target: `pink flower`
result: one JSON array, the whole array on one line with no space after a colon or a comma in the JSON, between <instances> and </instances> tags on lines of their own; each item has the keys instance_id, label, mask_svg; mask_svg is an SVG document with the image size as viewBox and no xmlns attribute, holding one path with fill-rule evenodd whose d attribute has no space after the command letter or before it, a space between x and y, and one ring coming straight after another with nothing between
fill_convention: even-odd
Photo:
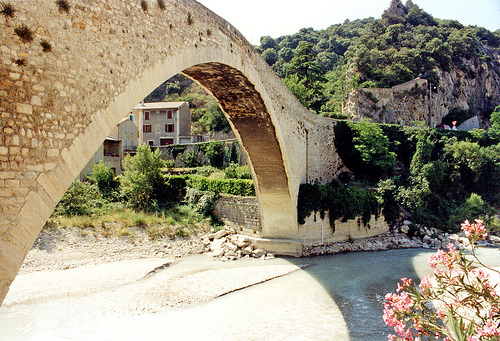
<instances>
[{"instance_id":1,"label":"pink flower","mask_svg":"<svg viewBox=\"0 0 500 341\"><path fill-rule=\"evenodd\" d=\"M480 337L484 337L491 338L496 336L500 336L500 329L493 325L491 321L488 321L484 327L482 328L478 328L477 330L479 338Z\"/></svg>"},{"instance_id":2,"label":"pink flower","mask_svg":"<svg viewBox=\"0 0 500 341\"><path fill-rule=\"evenodd\" d=\"M479 239L483 239L487 237L486 229L483 224L483 220L475 219L475 223L473 224L469 224L471 223L467 220L461 224L461 228L464 232L467 237L471 237L472 240L476 241Z\"/></svg>"}]
</instances>

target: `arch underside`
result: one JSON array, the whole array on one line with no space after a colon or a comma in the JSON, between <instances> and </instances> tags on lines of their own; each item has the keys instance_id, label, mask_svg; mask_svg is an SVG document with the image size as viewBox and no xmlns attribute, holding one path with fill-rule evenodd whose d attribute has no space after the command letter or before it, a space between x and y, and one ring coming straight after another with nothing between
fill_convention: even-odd
<instances>
[{"instance_id":1,"label":"arch underside","mask_svg":"<svg viewBox=\"0 0 500 341\"><path fill-rule=\"evenodd\" d=\"M250 81L241 72L222 63L206 63L192 66L182 72L195 80L215 97L232 124L248 157L254 172L256 188L264 210L271 205L281 211L285 205L289 206L291 202L288 177L286 172L281 149L277 137L275 128L263 99Z\"/></svg>"}]
</instances>

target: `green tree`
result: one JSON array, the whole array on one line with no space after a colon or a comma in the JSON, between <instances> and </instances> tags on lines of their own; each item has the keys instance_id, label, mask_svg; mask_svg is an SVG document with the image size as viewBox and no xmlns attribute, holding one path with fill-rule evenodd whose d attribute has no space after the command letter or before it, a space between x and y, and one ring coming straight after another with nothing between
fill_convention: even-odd
<instances>
[{"instance_id":1,"label":"green tree","mask_svg":"<svg viewBox=\"0 0 500 341\"><path fill-rule=\"evenodd\" d=\"M119 186L119 182L115 178L114 171L109 167L102 163L102 160L99 164L94 164L91 176L89 176L89 180L96 184L103 196L108 199L116 198L116 192Z\"/></svg>"},{"instance_id":2,"label":"green tree","mask_svg":"<svg viewBox=\"0 0 500 341\"><path fill-rule=\"evenodd\" d=\"M367 119L364 119L351 126L354 132L354 148L359 152L364 163L379 176L382 174L386 174L394 169L396 161L396 153L389 151L389 140L379 125L371 122Z\"/></svg>"},{"instance_id":3,"label":"green tree","mask_svg":"<svg viewBox=\"0 0 500 341\"><path fill-rule=\"evenodd\" d=\"M500 105L498 106L497 106L493 112L490 117L491 126L489 130L489 132L497 136L500 136Z\"/></svg>"},{"instance_id":4,"label":"green tree","mask_svg":"<svg viewBox=\"0 0 500 341\"><path fill-rule=\"evenodd\" d=\"M278 55L275 49L269 48L264 51L263 51L261 55L264 60L271 66L275 64L278 60Z\"/></svg>"},{"instance_id":5,"label":"green tree","mask_svg":"<svg viewBox=\"0 0 500 341\"><path fill-rule=\"evenodd\" d=\"M215 167L222 167L224 158L223 144L222 142L217 140L214 140L209 142L205 145L205 149L204 151L207 158L210 166Z\"/></svg>"},{"instance_id":6,"label":"green tree","mask_svg":"<svg viewBox=\"0 0 500 341\"><path fill-rule=\"evenodd\" d=\"M55 213L61 215L67 215L71 216L76 215L89 215L97 212L105 205L105 201L97 185L86 182L74 181L66 192L56 207Z\"/></svg>"},{"instance_id":7,"label":"green tree","mask_svg":"<svg viewBox=\"0 0 500 341\"><path fill-rule=\"evenodd\" d=\"M287 70L287 78L293 75L297 75L297 84L302 84L307 89L305 101L308 105L309 108L316 112L320 111L322 105L326 103L326 99L323 93L324 89L323 83L327 80L323 77L324 71L316 60L316 54L313 49L314 45L312 43L301 41L298 46Z\"/></svg>"},{"instance_id":8,"label":"green tree","mask_svg":"<svg viewBox=\"0 0 500 341\"><path fill-rule=\"evenodd\" d=\"M154 153L145 143L137 148L137 153L134 157L127 155L123 161L123 166L124 170L120 177L121 193L130 206L137 209L146 209L151 208L163 201L169 196L166 190L165 178L161 170L165 167L165 163L161 158L161 152L158 148Z\"/></svg>"},{"instance_id":9,"label":"green tree","mask_svg":"<svg viewBox=\"0 0 500 341\"><path fill-rule=\"evenodd\" d=\"M231 130L229 123L215 100L211 99L208 103L204 112L201 118L199 119L198 124L204 127L206 132L221 131L227 132Z\"/></svg>"}]
</instances>

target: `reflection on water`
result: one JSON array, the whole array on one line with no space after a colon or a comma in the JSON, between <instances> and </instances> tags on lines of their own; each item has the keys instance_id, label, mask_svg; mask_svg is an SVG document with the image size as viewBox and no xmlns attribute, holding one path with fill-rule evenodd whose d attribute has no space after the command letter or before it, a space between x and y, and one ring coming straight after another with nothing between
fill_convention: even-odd
<instances>
[{"instance_id":1,"label":"reflection on water","mask_svg":"<svg viewBox=\"0 0 500 341\"><path fill-rule=\"evenodd\" d=\"M395 289L397 281L403 276L417 278L430 272L427 261L429 252L418 249L380 252L364 252L300 259L278 259L270 261L250 260L228 263L214 261L205 256L188 257L151 278L111 290L82 295L48 298L0 307L0 340L198 340L386 340L390 331L382 322L383 295ZM124 305L123 301L134 302L129 298L139 294L142 300L151 288L164 278L216 268L284 264L289 262L299 264L311 263L315 265L279 278L223 296L209 302L189 307L156 313L141 313ZM482 258L488 260L491 265L500 266L500 252L495 249L481 251Z\"/></svg>"}]
</instances>

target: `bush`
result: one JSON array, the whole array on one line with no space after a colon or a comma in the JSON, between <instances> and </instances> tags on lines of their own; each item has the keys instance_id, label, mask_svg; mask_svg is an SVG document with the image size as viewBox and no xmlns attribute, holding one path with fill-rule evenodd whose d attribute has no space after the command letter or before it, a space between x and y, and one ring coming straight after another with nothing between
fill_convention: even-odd
<instances>
[{"instance_id":1,"label":"bush","mask_svg":"<svg viewBox=\"0 0 500 341\"><path fill-rule=\"evenodd\" d=\"M203 152L207 158L210 166L215 167L222 167L224 158L223 142L216 140L212 140L212 141L198 145L199 150Z\"/></svg>"},{"instance_id":2,"label":"bush","mask_svg":"<svg viewBox=\"0 0 500 341\"><path fill-rule=\"evenodd\" d=\"M248 165L244 166L239 166L235 163L231 163L229 166L224 169L225 177L227 179L252 179L249 167Z\"/></svg>"},{"instance_id":3,"label":"bush","mask_svg":"<svg viewBox=\"0 0 500 341\"><path fill-rule=\"evenodd\" d=\"M381 204L376 192L370 189L365 189L353 186L347 186L335 179L331 183L326 185L318 184L304 184L300 185L298 201L298 220L299 224L304 224L307 217L313 212L320 212L321 218L324 218L324 213L328 211L332 229L335 230L335 220L342 218L343 222L360 216L365 226L367 225L372 215L378 216L380 214Z\"/></svg>"},{"instance_id":4,"label":"bush","mask_svg":"<svg viewBox=\"0 0 500 341\"><path fill-rule=\"evenodd\" d=\"M205 216L209 216L212 212L218 199L218 194L213 192L207 191L201 191L195 188L187 188L185 197L184 202L195 209L199 213Z\"/></svg>"},{"instance_id":5,"label":"bush","mask_svg":"<svg viewBox=\"0 0 500 341\"><path fill-rule=\"evenodd\" d=\"M161 170L165 166L164 162L161 158L161 152L158 148L155 152L152 152L149 146L144 144L138 147L137 155L133 157L127 155L123 162L123 166L124 170L120 177L121 187L121 193L131 207L139 209L145 209L155 207L160 202L165 201L168 197L168 192L164 176Z\"/></svg>"},{"instance_id":6,"label":"bush","mask_svg":"<svg viewBox=\"0 0 500 341\"><path fill-rule=\"evenodd\" d=\"M240 179L212 179L198 176L194 175L189 175L188 185L189 187L196 188L202 191L209 191L217 193L222 193L235 195L242 196L255 196L255 191L252 180Z\"/></svg>"},{"instance_id":7,"label":"bush","mask_svg":"<svg viewBox=\"0 0 500 341\"><path fill-rule=\"evenodd\" d=\"M92 182L96 184L99 190L105 198L109 199L113 199L117 197L117 191L119 186L119 182L115 178L114 171L109 167L105 165L101 162L98 164L94 164L91 176L89 178Z\"/></svg>"},{"instance_id":8,"label":"bush","mask_svg":"<svg viewBox=\"0 0 500 341\"><path fill-rule=\"evenodd\" d=\"M184 197L186 186L186 181L188 177L184 175L170 175L166 177L166 188L168 195L168 201L180 201Z\"/></svg>"},{"instance_id":9,"label":"bush","mask_svg":"<svg viewBox=\"0 0 500 341\"><path fill-rule=\"evenodd\" d=\"M55 215L66 215L70 216L77 215L87 215L99 213L106 204L106 202L98 188L97 185L84 182L77 181L72 183L70 187L59 202L55 209Z\"/></svg>"}]
</instances>

